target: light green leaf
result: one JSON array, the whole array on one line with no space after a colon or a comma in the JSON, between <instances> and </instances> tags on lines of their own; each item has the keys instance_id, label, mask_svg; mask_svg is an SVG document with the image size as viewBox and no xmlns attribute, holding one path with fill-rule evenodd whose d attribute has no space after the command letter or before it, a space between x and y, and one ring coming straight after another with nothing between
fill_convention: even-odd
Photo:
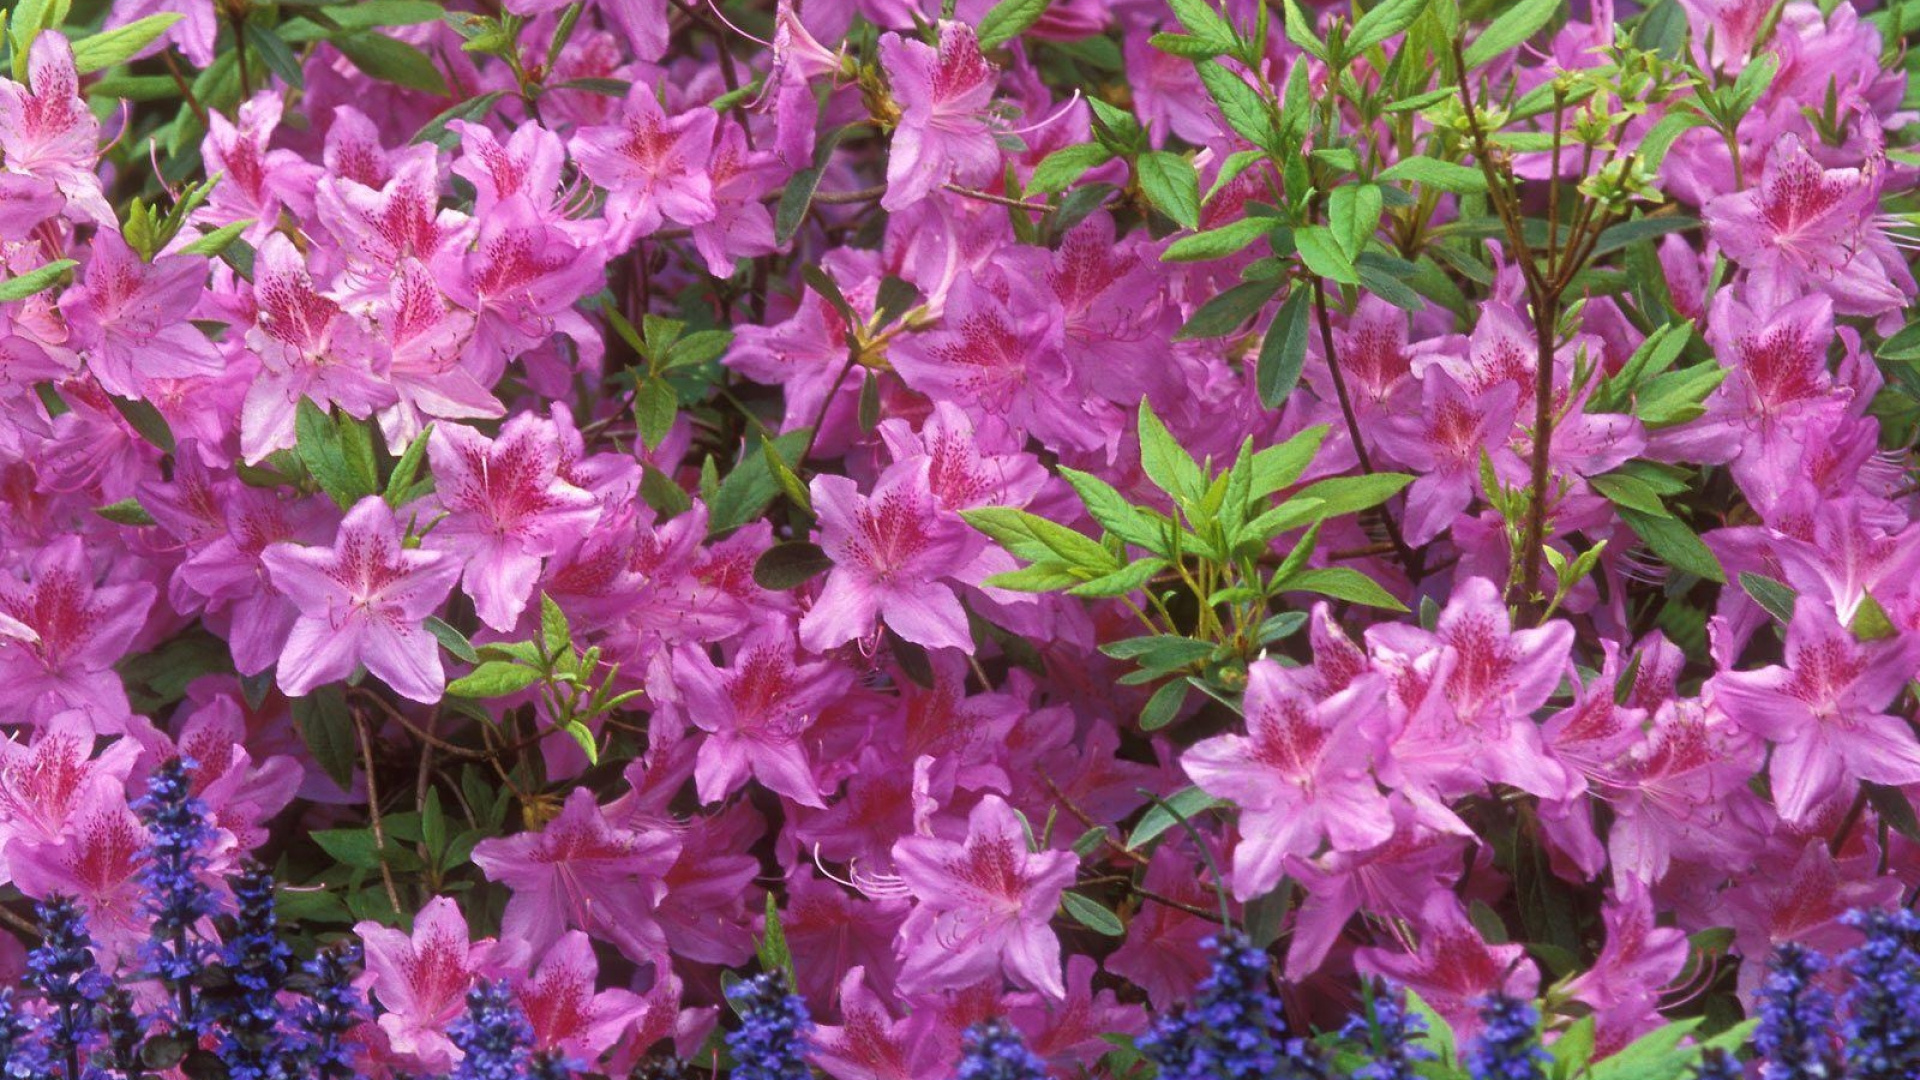
<instances>
[{"instance_id":1,"label":"light green leaf","mask_svg":"<svg viewBox=\"0 0 1920 1080\"><path fill-rule=\"evenodd\" d=\"M979 45L983 50L994 48L1011 40L1029 28L1043 16L1051 0L1001 0L981 18L977 31Z\"/></svg>"},{"instance_id":2,"label":"light green leaf","mask_svg":"<svg viewBox=\"0 0 1920 1080\"><path fill-rule=\"evenodd\" d=\"M1284 591L1308 591L1355 603L1404 613L1409 609L1377 583L1358 571L1347 567L1329 567L1304 569L1277 586Z\"/></svg>"},{"instance_id":3,"label":"light green leaf","mask_svg":"<svg viewBox=\"0 0 1920 1080\"><path fill-rule=\"evenodd\" d=\"M1522 44L1545 27L1563 7L1562 0L1521 0L1502 13L1463 53L1467 71L1478 68Z\"/></svg>"},{"instance_id":4,"label":"light green leaf","mask_svg":"<svg viewBox=\"0 0 1920 1080\"><path fill-rule=\"evenodd\" d=\"M1380 182L1407 181L1437 190L1457 194L1484 194L1488 189L1484 173L1480 169L1427 157L1411 157L1403 159L1380 173L1377 178Z\"/></svg>"},{"instance_id":5,"label":"light green leaf","mask_svg":"<svg viewBox=\"0 0 1920 1080\"><path fill-rule=\"evenodd\" d=\"M1325 226L1313 225L1296 229L1294 235L1296 247L1307 268L1315 274L1345 284L1358 286L1359 280L1352 256L1345 251L1335 239L1331 230Z\"/></svg>"},{"instance_id":6,"label":"light green leaf","mask_svg":"<svg viewBox=\"0 0 1920 1080\"><path fill-rule=\"evenodd\" d=\"M445 691L451 695L480 699L504 697L526 689L541 679L540 672L532 668L508 661L485 661L471 673L448 684Z\"/></svg>"},{"instance_id":7,"label":"light green leaf","mask_svg":"<svg viewBox=\"0 0 1920 1080\"><path fill-rule=\"evenodd\" d=\"M0 303L16 301L27 298L52 286L69 270L78 265L76 260L63 259L50 262L32 271L0 282Z\"/></svg>"},{"instance_id":8,"label":"light green leaf","mask_svg":"<svg viewBox=\"0 0 1920 1080\"><path fill-rule=\"evenodd\" d=\"M1191 230L1199 227L1199 194L1197 173L1191 161L1182 156L1167 151L1156 151L1140 155L1136 163L1136 175L1142 191L1152 205L1182 227Z\"/></svg>"},{"instance_id":9,"label":"light green leaf","mask_svg":"<svg viewBox=\"0 0 1920 1080\"><path fill-rule=\"evenodd\" d=\"M1677 569L1716 583L1725 583L1725 573L1715 556L1689 527L1675 518L1659 518L1623 507L1620 511L1622 518L1656 555Z\"/></svg>"},{"instance_id":10,"label":"light green leaf","mask_svg":"<svg viewBox=\"0 0 1920 1080\"><path fill-rule=\"evenodd\" d=\"M75 69L78 74L87 75L125 62L163 34L184 16L178 13L161 13L147 16L113 29L100 32L75 41L72 46Z\"/></svg>"}]
</instances>

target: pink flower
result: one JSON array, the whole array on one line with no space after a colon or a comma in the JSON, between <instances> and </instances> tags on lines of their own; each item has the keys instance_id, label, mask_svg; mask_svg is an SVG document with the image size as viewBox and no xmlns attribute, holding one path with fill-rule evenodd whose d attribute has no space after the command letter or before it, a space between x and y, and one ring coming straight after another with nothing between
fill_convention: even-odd
<instances>
[{"instance_id":1,"label":"pink flower","mask_svg":"<svg viewBox=\"0 0 1920 1080\"><path fill-rule=\"evenodd\" d=\"M123 962L135 961L152 921L141 909L146 890L138 876L148 860L152 840L130 805L125 786L110 783L87 786L76 803L58 841L48 842L19 838L9 842L4 853L13 882L27 897L43 901L57 894L75 897L85 905L94 939L107 954Z\"/></svg>"},{"instance_id":2,"label":"pink flower","mask_svg":"<svg viewBox=\"0 0 1920 1080\"><path fill-rule=\"evenodd\" d=\"M805 736L822 711L840 699L851 684L851 674L838 665L825 661L803 662L796 660L791 625L782 620L771 620L750 634L725 670L716 666L702 647L686 647L675 651L672 674L690 720L709 735L701 743L695 773L698 794L705 804L723 799L744 785L749 775L779 794L807 806L825 807L815 769L809 757Z\"/></svg>"},{"instance_id":3,"label":"pink flower","mask_svg":"<svg viewBox=\"0 0 1920 1080\"><path fill-rule=\"evenodd\" d=\"M744 129L730 122L723 125L707 165L715 211L711 220L691 225L692 240L712 275L725 279L733 273L735 259L769 255L777 249L772 215L761 197L778 186L787 171L780 167L777 156L771 151L749 149Z\"/></svg>"},{"instance_id":4,"label":"pink flower","mask_svg":"<svg viewBox=\"0 0 1920 1080\"><path fill-rule=\"evenodd\" d=\"M1250 665L1243 707L1248 734L1218 736L1193 745L1181 758L1181 766L1201 789L1238 806L1241 839L1234 852L1233 887L1235 898L1246 902L1273 889L1284 874L1286 859L1316 855L1324 842L1339 850L1361 851L1387 841L1395 831L1386 799L1370 772L1375 748L1366 730L1385 709L1384 687L1378 676L1364 676L1346 689L1321 701L1306 691L1292 672L1269 659Z\"/></svg>"},{"instance_id":5,"label":"pink flower","mask_svg":"<svg viewBox=\"0 0 1920 1080\"><path fill-rule=\"evenodd\" d=\"M680 848L677 839L663 830L633 830L612 825L588 787L573 789L560 814L540 830L484 840L474 848L473 860L489 878L513 890L501 924L504 937L536 952L552 946L569 929L578 929L615 944L636 964L664 957L667 943L652 912L667 892L661 879L673 864Z\"/></svg>"},{"instance_id":6,"label":"pink flower","mask_svg":"<svg viewBox=\"0 0 1920 1080\"><path fill-rule=\"evenodd\" d=\"M377 1022L389 1039L391 1051L419 1071L443 1073L462 1056L446 1034L448 1025L464 1012L467 992L476 976L503 951L491 939L470 943L468 924L457 903L449 897L435 897L415 916L411 934L372 922L359 922L354 930L365 945L366 973L362 978L383 1010Z\"/></svg>"},{"instance_id":7,"label":"pink flower","mask_svg":"<svg viewBox=\"0 0 1920 1080\"><path fill-rule=\"evenodd\" d=\"M157 594L154 586L140 580L100 585L81 538L68 535L31 555L25 580L0 574L0 612L16 624L12 634L0 634L0 706L17 716L27 716L44 697L61 706L85 710L100 733L119 733L130 711L121 679L113 670L143 626Z\"/></svg>"},{"instance_id":8,"label":"pink flower","mask_svg":"<svg viewBox=\"0 0 1920 1080\"><path fill-rule=\"evenodd\" d=\"M799 625L802 644L818 652L871 633L880 620L906 640L931 648L973 649L965 613L952 587L940 580L966 568L985 541L959 521L941 512L928 486L928 468L923 460L888 468L869 495L862 496L852 479L821 474L811 481L811 491L821 530L820 542L834 563L820 595Z\"/></svg>"},{"instance_id":9,"label":"pink flower","mask_svg":"<svg viewBox=\"0 0 1920 1080\"><path fill-rule=\"evenodd\" d=\"M344 517L332 549L273 544L260 555L275 587L301 610L279 662L278 681L288 696L303 696L319 685L347 678L360 662L402 696L426 703L438 701L446 684L437 642L423 625L450 592L459 573L458 560L447 554L403 547L399 527L384 499L369 495Z\"/></svg>"},{"instance_id":10,"label":"pink flower","mask_svg":"<svg viewBox=\"0 0 1920 1080\"><path fill-rule=\"evenodd\" d=\"M473 251L445 250L433 264L435 280L457 306L473 313L474 328L464 357L475 380L487 387L499 379L509 360L550 343L557 334L571 339L583 362L597 364L603 348L598 329L573 307L579 300L604 286L604 250L585 246L524 194L501 201L482 221Z\"/></svg>"},{"instance_id":11,"label":"pink flower","mask_svg":"<svg viewBox=\"0 0 1920 1080\"><path fill-rule=\"evenodd\" d=\"M534 1031L534 1047L579 1062L595 1063L647 1015L648 1003L638 995L620 988L596 990L599 966L587 934L570 930L548 949L535 970L514 982L514 995Z\"/></svg>"},{"instance_id":12,"label":"pink flower","mask_svg":"<svg viewBox=\"0 0 1920 1080\"><path fill-rule=\"evenodd\" d=\"M1564 986L1565 995L1593 1009L1599 1024L1599 1042L1604 1047L1616 1049L1663 1022L1659 1012L1661 996L1682 974L1690 957L1686 931L1656 924L1656 908L1645 884L1631 876L1623 876L1601 911L1606 930L1605 944L1591 967Z\"/></svg>"},{"instance_id":13,"label":"pink flower","mask_svg":"<svg viewBox=\"0 0 1920 1080\"><path fill-rule=\"evenodd\" d=\"M1414 468L1420 474L1407 491L1405 538L1411 544L1425 544L1441 534L1467 509L1478 486L1478 471L1483 451L1492 457L1495 473L1510 484L1525 477L1525 468L1509 446L1518 398L1516 385L1502 379L1481 393L1472 393L1442 368L1429 368L1423 378L1421 409L1392 417L1373 432L1381 447L1396 460Z\"/></svg>"},{"instance_id":14,"label":"pink flower","mask_svg":"<svg viewBox=\"0 0 1920 1080\"><path fill-rule=\"evenodd\" d=\"M1532 715L1555 690L1566 671L1575 634L1570 624L1555 620L1532 630L1514 631L1497 586L1483 578L1468 578L1456 586L1432 633L1397 623L1370 628L1366 637L1377 652L1395 657L1388 664L1406 673L1405 660L1437 651L1454 662L1442 666L1447 675L1428 691L1430 707L1419 709L1393 745L1389 783L1395 773L1437 784L1446 795L1463 794L1480 786L1472 776L1512 785L1546 799L1565 799L1583 790L1583 780L1552 756Z\"/></svg>"},{"instance_id":15,"label":"pink flower","mask_svg":"<svg viewBox=\"0 0 1920 1080\"><path fill-rule=\"evenodd\" d=\"M972 27L957 21L941 21L938 48L891 33L880 38L879 57L893 97L901 112L890 146L883 209L899 211L927 197L935 187L951 181L973 186L990 182L997 177L1002 156L988 114L999 71L983 58Z\"/></svg>"},{"instance_id":16,"label":"pink flower","mask_svg":"<svg viewBox=\"0 0 1920 1080\"><path fill-rule=\"evenodd\" d=\"M1826 293L1840 314L1874 316L1900 309L1915 289L1911 273L1877 223L1882 162L1870 161L1866 169L1824 169L1796 135L1786 134L1770 150L1759 183L1748 190L1721 196L1707 203L1703 211L1713 239L1746 270L1749 299L1758 307L1775 308L1812 293Z\"/></svg>"},{"instance_id":17,"label":"pink flower","mask_svg":"<svg viewBox=\"0 0 1920 1080\"><path fill-rule=\"evenodd\" d=\"M159 255L151 264L142 262L115 229L103 229L95 233L81 288L61 296L60 308L87 358L89 370L108 392L127 399L145 396L153 379L218 375L224 367L219 351L209 339L183 317L192 310L204 291L208 267L204 257Z\"/></svg>"},{"instance_id":18,"label":"pink flower","mask_svg":"<svg viewBox=\"0 0 1920 1080\"><path fill-rule=\"evenodd\" d=\"M1461 901L1449 892L1431 892L1417 922L1418 948L1414 953L1400 953L1381 948L1362 948L1355 953L1355 967L1363 973L1388 978L1413 991L1452 1025L1459 1040L1469 1040L1479 1029L1477 1001L1491 993L1503 993L1524 999L1533 997L1538 987L1538 972L1522 944L1490 945L1473 925Z\"/></svg>"},{"instance_id":19,"label":"pink flower","mask_svg":"<svg viewBox=\"0 0 1920 1080\"><path fill-rule=\"evenodd\" d=\"M988 794L969 814L966 838L958 841L917 834L901 838L892 848L897 871L917 903L900 932L897 948L905 960L900 982L907 991L946 989L1005 974L1019 984L1039 991L1057 1001L1067 996L1060 969L1059 940L1048 925L1075 873L1077 858L1065 851L1030 851L1022 821L1000 797Z\"/></svg>"},{"instance_id":20,"label":"pink flower","mask_svg":"<svg viewBox=\"0 0 1920 1080\"><path fill-rule=\"evenodd\" d=\"M76 212L75 219L115 231L119 221L105 198L95 168L99 152L99 125L82 98L71 45L62 33L55 31L33 35L27 65L29 86L0 78L0 155L6 159L8 170L52 182Z\"/></svg>"},{"instance_id":21,"label":"pink flower","mask_svg":"<svg viewBox=\"0 0 1920 1080\"><path fill-rule=\"evenodd\" d=\"M1616 816L1607 841L1614 872L1656 884L1666 877L1674 859L1727 858L1731 853L1750 849L1772 817L1747 785L1761 764L1765 750L1756 739L1733 724L1724 713L1689 699L1663 705L1653 716L1644 739L1621 759L1618 778L1601 792Z\"/></svg>"},{"instance_id":22,"label":"pink flower","mask_svg":"<svg viewBox=\"0 0 1920 1080\"><path fill-rule=\"evenodd\" d=\"M860 966L849 967L838 985L838 1006L841 1024L820 1026L814 1034L814 1059L824 1073L838 1080L915 1080L949 1075L961 1049L932 1009L913 1009L905 1019L896 1019L883 997L867 985L867 972Z\"/></svg>"},{"instance_id":23,"label":"pink flower","mask_svg":"<svg viewBox=\"0 0 1920 1080\"><path fill-rule=\"evenodd\" d=\"M436 498L446 514L428 537L433 547L464 563L462 587L474 599L477 612L486 625L503 632L512 630L533 595L544 558L581 538L600 516L595 497L558 477L561 449L554 422L535 413L521 413L507 422L494 440L458 424L440 424L432 432L428 449L436 485Z\"/></svg>"},{"instance_id":24,"label":"pink flower","mask_svg":"<svg viewBox=\"0 0 1920 1080\"><path fill-rule=\"evenodd\" d=\"M245 461L255 463L274 451L295 445L295 416L302 397L323 407L336 404L350 415L363 418L394 400L394 392L384 378L384 358L366 329L334 301L316 289L305 259L283 234L273 233L260 246L254 290L259 315L246 336L247 345L259 356L262 368L248 392L241 417L241 442Z\"/></svg>"},{"instance_id":25,"label":"pink flower","mask_svg":"<svg viewBox=\"0 0 1920 1080\"><path fill-rule=\"evenodd\" d=\"M699 225L713 220L716 213L712 180L706 168L712 150L718 117L714 111L703 106L669 118L651 87L636 84L625 100L623 113L618 124L581 129L569 144L575 160L590 179L608 191L607 216L610 227L609 243L619 249L656 231L669 219L681 225Z\"/></svg>"},{"instance_id":26,"label":"pink flower","mask_svg":"<svg viewBox=\"0 0 1920 1080\"><path fill-rule=\"evenodd\" d=\"M1920 743L1907 720L1884 712L1916 672L1916 640L1870 644L1859 642L1839 623L1830 607L1802 594L1787 634L1786 664L1753 671L1723 671L1710 682L1709 695L1740 726L1775 743L1769 768L1775 805L1784 820L1800 825L1836 793L1851 792L1859 780L1898 786L1920 782Z\"/></svg>"}]
</instances>

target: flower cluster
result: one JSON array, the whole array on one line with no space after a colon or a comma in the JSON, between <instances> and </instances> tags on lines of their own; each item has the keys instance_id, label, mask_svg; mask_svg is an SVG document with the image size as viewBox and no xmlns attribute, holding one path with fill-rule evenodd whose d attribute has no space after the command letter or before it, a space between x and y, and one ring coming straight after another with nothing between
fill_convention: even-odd
<instances>
[{"instance_id":1,"label":"flower cluster","mask_svg":"<svg viewBox=\"0 0 1920 1080\"><path fill-rule=\"evenodd\" d=\"M1689 1023L1687 1069L1736 1016L1757 1017L1767 1070L1910 1076L1918 930L1894 910L1920 887L1920 486L1920 332L1910 255L1920 202L1906 5L1846 0L1495 0L396 0L286 3L22 0L0 38L0 909L44 936L0 939L0 1038L12 1073L495 1078L715 1071L772 1077L1129 1076L1145 1057L1172 1077L1539 1073L1541 1041L1606 1059Z\"/></svg>"}]
</instances>

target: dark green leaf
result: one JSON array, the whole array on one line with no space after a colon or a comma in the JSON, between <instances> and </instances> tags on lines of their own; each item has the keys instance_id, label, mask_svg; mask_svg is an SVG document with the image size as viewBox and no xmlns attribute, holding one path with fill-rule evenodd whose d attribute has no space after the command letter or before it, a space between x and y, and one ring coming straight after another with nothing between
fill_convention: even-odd
<instances>
[{"instance_id":1,"label":"dark green leaf","mask_svg":"<svg viewBox=\"0 0 1920 1080\"><path fill-rule=\"evenodd\" d=\"M797 587L832 568L832 561L818 545L802 541L788 541L772 546L756 560L753 570L754 581L762 588L772 591L786 591Z\"/></svg>"},{"instance_id":2,"label":"dark green leaf","mask_svg":"<svg viewBox=\"0 0 1920 1080\"><path fill-rule=\"evenodd\" d=\"M326 685L290 702L292 716L313 759L342 791L349 790L357 757L357 746L354 722L339 685Z\"/></svg>"},{"instance_id":3,"label":"dark green leaf","mask_svg":"<svg viewBox=\"0 0 1920 1080\"><path fill-rule=\"evenodd\" d=\"M976 30L980 49L991 49L1007 42L1025 31L1043 16L1051 0L1001 0L983 15Z\"/></svg>"},{"instance_id":4,"label":"dark green leaf","mask_svg":"<svg viewBox=\"0 0 1920 1080\"><path fill-rule=\"evenodd\" d=\"M1153 206L1182 227L1191 230L1199 227L1199 194L1197 173L1191 161L1179 155L1163 151L1141 154L1136 163L1136 173L1142 191Z\"/></svg>"},{"instance_id":5,"label":"dark green leaf","mask_svg":"<svg viewBox=\"0 0 1920 1080\"><path fill-rule=\"evenodd\" d=\"M411 45L377 33L370 32L335 38L333 43L361 72L376 79L443 97L450 93L445 78L429 56Z\"/></svg>"},{"instance_id":6,"label":"dark green leaf","mask_svg":"<svg viewBox=\"0 0 1920 1080\"><path fill-rule=\"evenodd\" d=\"M1725 574L1714 555L1690 528L1676 518L1659 518L1623 507L1620 511L1622 518L1647 545L1654 554L1675 568L1713 582L1725 583Z\"/></svg>"},{"instance_id":7,"label":"dark green leaf","mask_svg":"<svg viewBox=\"0 0 1920 1080\"><path fill-rule=\"evenodd\" d=\"M1095 901L1073 892L1062 893L1062 902L1067 913L1080 924L1103 935L1114 937L1124 937L1126 928L1113 913Z\"/></svg>"},{"instance_id":8,"label":"dark green leaf","mask_svg":"<svg viewBox=\"0 0 1920 1080\"><path fill-rule=\"evenodd\" d=\"M1256 376L1257 390L1262 404L1271 409L1279 408L1295 388L1304 367L1311 314L1307 287L1295 287L1265 333L1257 359Z\"/></svg>"}]
</instances>

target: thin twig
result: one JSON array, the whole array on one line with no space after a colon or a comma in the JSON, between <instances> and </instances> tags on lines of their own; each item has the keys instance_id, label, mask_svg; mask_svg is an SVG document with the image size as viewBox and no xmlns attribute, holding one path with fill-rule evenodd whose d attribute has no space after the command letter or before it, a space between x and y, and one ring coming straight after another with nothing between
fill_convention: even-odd
<instances>
[{"instance_id":1,"label":"thin twig","mask_svg":"<svg viewBox=\"0 0 1920 1080\"><path fill-rule=\"evenodd\" d=\"M379 859L380 871L386 894L395 912L400 912L402 907L396 884L386 857L386 841L383 820L379 805L372 740L369 726L363 713L354 710L354 721L361 745L366 781L367 803Z\"/></svg>"}]
</instances>

